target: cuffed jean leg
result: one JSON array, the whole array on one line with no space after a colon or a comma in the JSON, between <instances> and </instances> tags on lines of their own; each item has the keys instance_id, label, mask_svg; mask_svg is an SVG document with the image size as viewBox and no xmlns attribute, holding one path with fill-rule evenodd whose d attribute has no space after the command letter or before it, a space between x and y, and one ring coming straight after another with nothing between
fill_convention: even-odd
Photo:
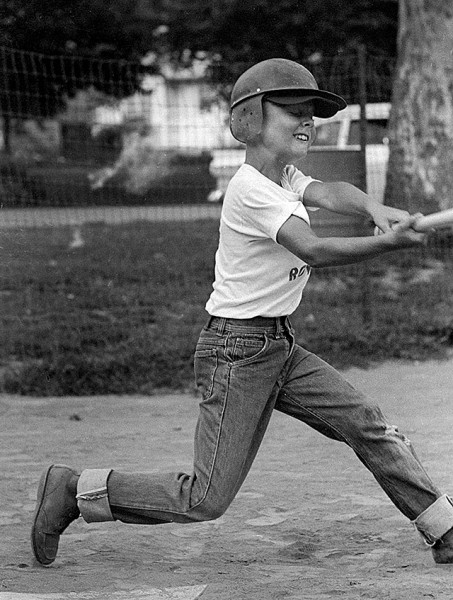
<instances>
[{"instance_id":1,"label":"cuffed jean leg","mask_svg":"<svg viewBox=\"0 0 453 600\"><path fill-rule=\"evenodd\" d=\"M330 438L344 442L350 446L362 462L370 471L398 509L410 520L414 520L440 497L441 493L431 480L415 454L411 442L393 426L388 423L378 407L367 402L362 394L356 390L334 369L319 358L300 347L296 346L285 382L280 392L275 408L306 423Z\"/></svg>"},{"instance_id":2,"label":"cuffed jean leg","mask_svg":"<svg viewBox=\"0 0 453 600\"><path fill-rule=\"evenodd\" d=\"M436 542L442 538L445 534L453 528L453 501L445 494L440 497L416 518L413 522L414 525L429 546L434 546Z\"/></svg>"},{"instance_id":3,"label":"cuffed jean leg","mask_svg":"<svg viewBox=\"0 0 453 600\"><path fill-rule=\"evenodd\" d=\"M114 520L110 507L108 494L107 482L112 469L87 469L82 472L78 480L77 487L77 494L76 496L78 507L82 516L86 522L98 522Z\"/></svg>"}]
</instances>

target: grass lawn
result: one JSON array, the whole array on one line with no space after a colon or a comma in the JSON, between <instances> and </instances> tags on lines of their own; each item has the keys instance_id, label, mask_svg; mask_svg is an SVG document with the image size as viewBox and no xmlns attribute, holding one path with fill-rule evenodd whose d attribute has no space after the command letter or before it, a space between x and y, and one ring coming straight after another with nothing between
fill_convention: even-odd
<instances>
[{"instance_id":1,"label":"grass lawn","mask_svg":"<svg viewBox=\"0 0 453 600\"><path fill-rule=\"evenodd\" d=\"M219 226L214 220L183 223L132 223L121 225L91 224L81 228L81 241L73 248L74 230L68 226L0 231L3 258L1 267L0 296L2 300L0 362L3 374L2 388L5 392L38 395L82 395L112 393L149 393L165 389L189 389L193 388L192 355L199 330L206 319L204 306L211 289ZM300 342L336 366L366 365L388 358L420 359L445 356L453 341L453 264L451 251L438 246L422 251L388 255L383 259L342 269L315 270L308 285L303 302L292 318Z\"/></svg>"}]
</instances>

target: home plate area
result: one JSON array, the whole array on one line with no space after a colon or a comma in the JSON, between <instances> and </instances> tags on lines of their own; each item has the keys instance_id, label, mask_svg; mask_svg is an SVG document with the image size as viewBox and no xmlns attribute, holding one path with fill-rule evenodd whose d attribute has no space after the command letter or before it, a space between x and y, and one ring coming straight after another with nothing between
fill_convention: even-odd
<instances>
[{"instance_id":1,"label":"home plate area","mask_svg":"<svg viewBox=\"0 0 453 600\"><path fill-rule=\"evenodd\" d=\"M85 592L79 593L75 592L53 593L44 594L36 593L22 593L0 592L0 600L195 600L200 597L207 585L189 586L159 589L155 588L149 588L131 591L101 592Z\"/></svg>"}]
</instances>

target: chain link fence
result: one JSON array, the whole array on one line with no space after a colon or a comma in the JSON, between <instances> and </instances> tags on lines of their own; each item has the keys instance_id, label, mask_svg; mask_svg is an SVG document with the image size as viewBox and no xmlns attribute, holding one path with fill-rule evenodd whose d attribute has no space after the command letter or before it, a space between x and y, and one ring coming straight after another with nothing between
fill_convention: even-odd
<instances>
[{"instance_id":1,"label":"chain link fence","mask_svg":"<svg viewBox=\"0 0 453 600\"><path fill-rule=\"evenodd\" d=\"M243 148L229 135L227 97L232 82L217 76L225 71L196 65L190 70L158 72L139 64L72 57L65 59L0 48L0 67L5 85L0 93L2 115L0 145L1 326L0 369L2 390L15 393L42 394L151 393L157 389L192 388L192 353L198 332L207 317L203 307L211 289L220 210L226 184L243 159ZM293 316L301 342L338 366L367 363L389 357L419 358L444 355L453 341L451 235L433 236L426 248L339 269L319 269L312 274L302 305ZM309 66L321 86L344 96L351 105L335 119L319 122L317 144L312 148L305 171L321 179L348 179L382 201L388 153L387 129L394 64L387 59L355 55L325 59ZM318 212L313 225L320 235L369 235L369 224Z\"/></svg>"}]
</instances>

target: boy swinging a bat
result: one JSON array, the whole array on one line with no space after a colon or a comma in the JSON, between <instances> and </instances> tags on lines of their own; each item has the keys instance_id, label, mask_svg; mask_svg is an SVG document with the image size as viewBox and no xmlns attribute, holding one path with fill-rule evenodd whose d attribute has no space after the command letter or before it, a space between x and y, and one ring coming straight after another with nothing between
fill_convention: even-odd
<instances>
[{"instance_id":1,"label":"boy swinging a bat","mask_svg":"<svg viewBox=\"0 0 453 600\"><path fill-rule=\"evenodd\" d=\"M60 536L72 521L80 516L88 522L115 520L139 524L187 523L215 519L225 512L247 476L274 410L280 411L312 427L329 438L347 444L396 506L415 526L431 549L436 563L453 563L453 504L449 497L436 487L417 458L409 440L387 422L380 409L351 387L335 369L296 343L290 317L299 304L312 268L353 263L389 252L422 244L426 236L412 227L420 216L379 204L349 183L323 183L306 176L297 168L306 155L315 137L314 117L330 117L347 106L343 98L320 89L311 73L299 64L283 59L272 59L259 63L241 75L232 90L230 124L233 136L246 145L246 159L228 186L222 211L213 290L206 307L209 317L195 348L195 376L200 395L199 416L195 434L193 471L189 472L124 472L109 468L77 470L63 465L52 465L42 474L32 529L32 550L40 564L51 564L56 558ZM318 238L311 228L308 208L322 208L341 213L369 216L383 234L378 236L341 238Z\"/></svg>"}]
</instances>

